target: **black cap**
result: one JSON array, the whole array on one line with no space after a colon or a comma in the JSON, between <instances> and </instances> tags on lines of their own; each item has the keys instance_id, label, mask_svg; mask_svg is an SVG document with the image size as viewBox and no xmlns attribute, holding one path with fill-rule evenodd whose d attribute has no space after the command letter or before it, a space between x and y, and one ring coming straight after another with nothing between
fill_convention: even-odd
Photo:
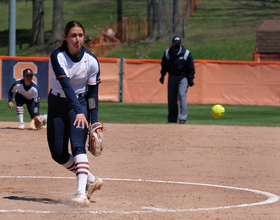
<instances>
[{"instance_id":1,"label":"black cap","mask_svg":"<svg viewBox=\"0 0 280 220\"><path fill-rule=\"evenodd\" d=\"M23 72L23 76L30 74L32 74L33 76L33 71L30 69L25 69Z\"/></svg>"},{"instance_id":2,"label":"black cap","mask_svg":"<svg viewBox=\"0 0 280 220\"><path fill-rule=\"evenodd\" d=\"M172 40L172 43L180 43L181 45L181 38L178 36L174 36Z\"/></svg>"}]
</instances>

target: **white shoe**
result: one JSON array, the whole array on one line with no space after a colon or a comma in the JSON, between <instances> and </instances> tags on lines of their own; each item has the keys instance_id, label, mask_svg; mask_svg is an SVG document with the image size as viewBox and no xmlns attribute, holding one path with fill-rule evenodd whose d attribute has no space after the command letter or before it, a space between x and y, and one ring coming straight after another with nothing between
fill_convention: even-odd
<instances>
[{"instance_id":1,"label":"white shoe","mask_svg":"<svg viewBox=\"0 0 280 220\"><path fill-rule=\"evenodd\" d=\"M44 119L42 128L47 128L47 120L45 120Z\"/></svg>"},{"instance_id":2,"label":"white shoe","mask_svg":"<svg viewBox=\"0 0 280 220\"><path fill-rule=\"evenodd\" d=\"M47 114L40 116L42 120L43 124L42 128L47 128Z\"/></svg>"},{"instance_id":3,"label":"white shoe","mask_svg":"<svg viewBox=\"0 0 280 220\"><path fill-rule=\"evenodd\" d=\"M23 130L25 128L25 124L24 123L20 123L18 127L18 129Z\"/></svg>"},{"instance_id":4,"label":"white shoe","mask_svg":"<svg viewBox=\"0 0 280 220\"><path fill-rule=\"evenodd\" d=\"M79 192L78 192L75 197L71 199L71 201L78 205L88 206L90 203L86 195L86 194Z\"/></svg>"},{"instance_id":5,"label":"white shoe","mask_svg":"<svg viewBox=\"0 0 280 220\"><path fill-rule=\"evenodd\" d=\"M94 191L99 190L100 190L101 186L102 188L102 183L103 183L102 179L101 179L97 177L96 178L95 176L96 180L95 182L88 182L86 186L86 195L89 200Z\"/></svg>"}]
</instances>

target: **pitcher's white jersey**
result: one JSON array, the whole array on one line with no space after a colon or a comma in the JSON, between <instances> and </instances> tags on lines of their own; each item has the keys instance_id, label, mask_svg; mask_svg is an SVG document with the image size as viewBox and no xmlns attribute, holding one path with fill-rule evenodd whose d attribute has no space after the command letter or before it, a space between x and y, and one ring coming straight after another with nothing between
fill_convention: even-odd
<instances>
[{"instance_id":1,"label":"pitcher's white jersey","mask_svg":"<svg viewBox=\"0 0 280 220\"><path fill-rule=\"evenodd\" d=\"M50 67L50 88L53 94L59 93L61 97L65 97L64 92L58 80L60 77L64 77L66 76L70 78L71 84L76 94L83 94L87 92L87 85L95 85L100 83L100 70L99 63L94 55L89 51L83 47L82 47L78 58L74 58L64 47L58 47L53 53L51 57Z\"/></svg>"}]
</instances>

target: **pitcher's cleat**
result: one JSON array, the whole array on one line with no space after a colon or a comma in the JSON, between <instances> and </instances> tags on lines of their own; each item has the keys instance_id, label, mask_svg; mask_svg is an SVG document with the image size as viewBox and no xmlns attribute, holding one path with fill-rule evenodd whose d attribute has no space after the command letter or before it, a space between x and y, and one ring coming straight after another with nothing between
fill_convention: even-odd
<instances>
[{"instance_id":1,"label":"pitcher's cleat","mask_svg":"<svg viewBox=\"0 0 280 220\"><path fill-rule=\"evenodd\" d=\"M86 195L86 194L79 192L78 192L75 197L71 199L71 203L72 202L77 205L88 206L89 206L90 203Z\"/></svg>"},{"instance_id":2,"label":"pitcher's cleat","mask_svg":"<svg viewBox=\"0 0 280 220\"><path fill-rule=\"evenodd\" d=\"M23 130L25 128L25 124L24 123L20 123L18 127L18 129Z\"/></svg>"},{"instance_id":3,"label":"pitcher's cleat","mask_svg":"<svg viewBox=\"0 0 280 220\"><path fill-rule=\"evenodd\" d=\"M103 180L97 177L96 176L96 181L94 182L88 182L86 186L86 195L89 200L94 191L99 190L100 190L100 189L102 186Z\"/></svg>"}]
</instances>

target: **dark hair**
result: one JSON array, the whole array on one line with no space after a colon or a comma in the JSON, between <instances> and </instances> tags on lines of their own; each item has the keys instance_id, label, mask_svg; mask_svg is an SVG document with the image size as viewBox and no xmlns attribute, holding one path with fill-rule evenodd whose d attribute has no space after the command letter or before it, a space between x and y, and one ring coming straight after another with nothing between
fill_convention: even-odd
<instances>
[{"instance_id":1,"label":"dark hair","mask_svg":"<svg viewBox=\"0 0 280 220\"><path fill-rule=\"evenodd\" d=\"M71 21L67 23L64 29L64 34L67 36L69 32L71 29L71 28L75 27L79 27L82 28L82 29L85 35L85 30L81 23L80 23L77 21ZM65 39L62 43L63 46L67 46L67 42Z\"/></svg>"}]
</instances>

